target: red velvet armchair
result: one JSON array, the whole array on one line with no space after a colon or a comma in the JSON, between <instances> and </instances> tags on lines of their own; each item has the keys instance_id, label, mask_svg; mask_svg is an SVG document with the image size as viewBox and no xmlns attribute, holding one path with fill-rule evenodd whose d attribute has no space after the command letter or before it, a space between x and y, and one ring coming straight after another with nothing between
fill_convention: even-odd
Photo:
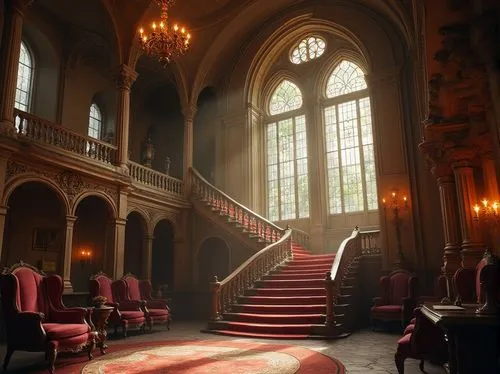
<instances>
[{"instance_id":1,"label":"red velvet armchair","mask_svg":"<svg viewBox=\"0 0 500 374\"><path fill-rule=\"evenodd\" d=\"M46 276L36 268L21 262L3 271L1 279L2 304L5 324L7 343L7 349L3 367L6 370L13 352L17 350L35 352L44 351L46 356L49 360L49 372L54 373L54 366L58 352L68 351L75 352L87 349L89 360L92 359L92 352L95 346L96 333L92 331L86 320L88 313L86 308L67 308L62 304L63 283L62 278L57 275Z\"/></svg>"},{"instance_id":2,"label":"red velvet armchair","mask_svg":"<svg viewBox=\"0 0 500 374\"><path fill-rule=\"evenodd\" d=\"M424 316L419 308L415 308L415 326L412 332L405 332L403 336L398 341L398 345L395 357L395 363L399 374L404 374L404 362L407 358L411 358L420 360L420 370L424 373L424 360L429 360L435 363L443 364L448 361L448 348L443 331Z\"/></svg>"},{"instance_id":3,"label":"red velvet armchair","mask_svg":"<svg viewBox=\"0 0 500 374\"><path fill-rule=\"evenodd\" d=\"M395 270L389 275L380 277L381 297L374 298L374 305L371 309L371 317L373 325L377 321L400 321L404 328L412 315L417 303L416 291L417 285L417 277L405 270Z\"/></svg>"},{"instance_id":4,"label":"red velvet armchair","mask_svg":"<svg viewBox=\"0 0 500 374\"><path fill-rule=\"evenodd\" d=\"M145 300L148 307L151 313L151 309L155 309L168 310L167 328L170 329L170 325L172 320L172 311L168 304L171 299L167 299L153 298L152 295L152 283L148 280L139 280L139 284L140 294L141 299Z\"/></svg>"},{"instance_id":5,"label":"red velvet armchair","mask_svg":"<svg viewBox=\"0 0 500 374\"><path fill-rule=\"evenodd\" d=\"M114 295L116 295L117 281L114 282L105 274L101 272L91 277L89 284L90 297L103 296L107 298L105 305L115 307L110 316L108 323L114 327L116 335L119 326L121 327L124 335L126 338L129 328L137 328L143 330L146 323L146 312L144 306L144 302L121 300L115 299Z\"/></svg>"},{"instance_id":6,"label":"red velvet armchair","mask_svg":"<svg viewBox=\"0 0 500 374\"><path fill-rule=\"evenodd\" d=\"M148 300L142 298L140 282L133 274L127 274L119 281L117 281L117 296L120 303L122 300L131 301L140 301L145 303L147 310L147 314L146 316L148 325L151 331L153 324L166 324L168 330L169 328L170 330L171 316L166 300L149 298Z\"/></svg>"}]
</instances>

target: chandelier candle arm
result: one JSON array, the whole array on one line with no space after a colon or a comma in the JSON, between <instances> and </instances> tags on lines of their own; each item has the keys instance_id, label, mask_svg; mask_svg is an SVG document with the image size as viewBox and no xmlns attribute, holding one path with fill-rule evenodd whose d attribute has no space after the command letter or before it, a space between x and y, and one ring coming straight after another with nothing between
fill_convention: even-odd
<instances>
[{"instance_id":1,"label":"chandelier candle arm","mask_svg":"<svg viewBox=\"0 0 500 374\"><path fill-rule=\"evenodd\" d=\"M173 4L175 0L155 0L161 9L160 18L159 22L154 21L151 25L151 29L149 34L144 26L139 28L139 40L141 47L146 55L157 58L162 65L165 66L185 53L189 50L191 35L184 26L174 24L173 27L169 27L168 16L168 7Z\"/></svg>"}]
</instances>

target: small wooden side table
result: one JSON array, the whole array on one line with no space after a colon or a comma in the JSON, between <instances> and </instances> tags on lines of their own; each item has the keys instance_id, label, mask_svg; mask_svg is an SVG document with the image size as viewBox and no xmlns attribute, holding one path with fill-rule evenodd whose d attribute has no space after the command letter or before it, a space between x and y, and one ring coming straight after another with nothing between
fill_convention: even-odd
<instances>
[{"instance_id":1,"label":"small wooden side table","mask_svg":"<svg viewBox=\"0 0 500 374\"><path fill-rule=\"evenodd\" d=\"M109 347L105 343L107 339L107 330L108 318L115 307L104 306L99 307L94 307L90 309L92 309L91 316L92 322L95 327L97 334L97 340L96 345L100 350L102 354L106 354L105 350Z\"/></svg>"}]
</instances>

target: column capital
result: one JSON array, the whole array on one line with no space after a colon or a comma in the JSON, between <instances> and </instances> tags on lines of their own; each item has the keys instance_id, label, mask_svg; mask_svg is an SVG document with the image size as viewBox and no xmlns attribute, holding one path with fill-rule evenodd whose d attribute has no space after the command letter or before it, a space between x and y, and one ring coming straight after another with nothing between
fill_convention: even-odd
<instances>
[{"instance_id":1,"label":"column capital","mask_svg":"<svg viewBox=\"0 0 500 374\"><path fill-rule=\"evenodd\" d=\"M182 113L184 117L184 121L186 122L189 121L193 121L196 113L197 111L197 107L194 105L189 104L187 105L182 107Z\"/></svg>"},{"instance_id":2,"label":"column capital","mask_svg":"<svg viewBox=\"0 0 500 374\"><path fill-rule=\"evenodd\" d=\"M127 219L120 218L116 218L113 222L116 226L125 226L127 221Z\"/></svg>"},{"instance_id":3,"label":"column capital","mask_svg":"<svg viewBox=\"0 0 500 374\"><path fill-rule=\"evenodd\" d=\"M138 77L138 73L127 65L123 64L116 69L115 74L115 79L118 89L130 90L132 85Z\"/></svg>"},{"instance_id":4,"label":"column capital","mask_svg":"<svg viewBox=\"0 0 500 374\"><path fill-rule=\"evenodd\" d=\"M436 162L432 164L431 169L432 174L437 178L438 182L442 181L446 181L447 178L451 178L452 181L453 179L453 170L450 164L446 162Z\"/></svg>"},{"instance_id":5,"label":"column capital","mask_svg":"<svg viewBox=\"0 0 500 374\"><path fill-rule=\"evenodd\" d=\"M471 148L461 147L456 147L448 150L447 155L451 163L451 165L454 170L458 168L471 167L473 166L473 161L476 156L475 150Z\"/></svg>"}]
</instances>

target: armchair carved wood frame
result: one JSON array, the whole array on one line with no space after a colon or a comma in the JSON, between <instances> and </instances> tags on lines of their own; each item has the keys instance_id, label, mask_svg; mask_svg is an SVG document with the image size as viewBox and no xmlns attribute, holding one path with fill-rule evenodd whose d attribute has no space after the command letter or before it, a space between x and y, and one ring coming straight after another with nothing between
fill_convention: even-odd
<instances>
[{"instance_id":1,"label":"armchair carved wood frame","mask_svg":"<svg viewBox=\"0 0 500 374\"><path fill-rule=\"evenodd\" d=\"M171 317L170 310L165 299L152 299L149 291L149 295L144 293L147 289L147 284L143 283L145 282L150 284L149 281L143 280L139 280L135 275L128 273L120 281L116 281L117 295L119 302L124 301L138 301L144 303L147 312L146 314L147 324L150 330L151 331L154 324L166 324L168 330L170 329Z\"/></svg>"},{"instance_id":2,"label":"armchair carved wood frame","mask_svg":"<svg viewBox=\"0 0 500 374\"><path fill-rule=\"evenodd\" d=\"M61 277L57 275L47 276L33 266L21 262L2 271L1 282L2 302L7 342L7 349L3 367L6 370L13 352L19 350L33 352L45 351L45 356L49 361L49 372L54 373L56 360L58 352L79 352L87 349L90 361L96 340L96 333L92 331L86 320L89 312L86 308L67 308L62 304L63 282Z\"/></svg>"},{"instance_id":3,"label":"armchair carved wood frame","mask_svg":"<svg viewBox=\"0 0 500 374\"><path fill-rule=\"evenodd\" d=\"M402 328L406 326L412 315L417 303L416 293L417 283L417 277L409 271L403 269L399 269L392 272L389 275L380 277L381 296L374 298L374 305L371 309L371 318L373 326L376 321L400 321Z\"/></svg>"},{"instance_id":4,"label":"armchair carved wood frame","mask_svg":"<svg viewBox=\"0 0 500 374\"><path fill-rule=\"evenodd\" d=\"M114 281L103 272L99 272L91 277L89 281L89 290L91 298L98 296L103 296L107 298L105 305L115 307L109 318L108 323L114 327L115 336L120 326L123 332L124 337L127 337L128 330L131 328L138 329L142 332L146 325L147 317L146 319L147 312L144 302L138 301L119 300L115 296L117 293L117 288L119 281Z\"/></svg>"}]
</instances>

